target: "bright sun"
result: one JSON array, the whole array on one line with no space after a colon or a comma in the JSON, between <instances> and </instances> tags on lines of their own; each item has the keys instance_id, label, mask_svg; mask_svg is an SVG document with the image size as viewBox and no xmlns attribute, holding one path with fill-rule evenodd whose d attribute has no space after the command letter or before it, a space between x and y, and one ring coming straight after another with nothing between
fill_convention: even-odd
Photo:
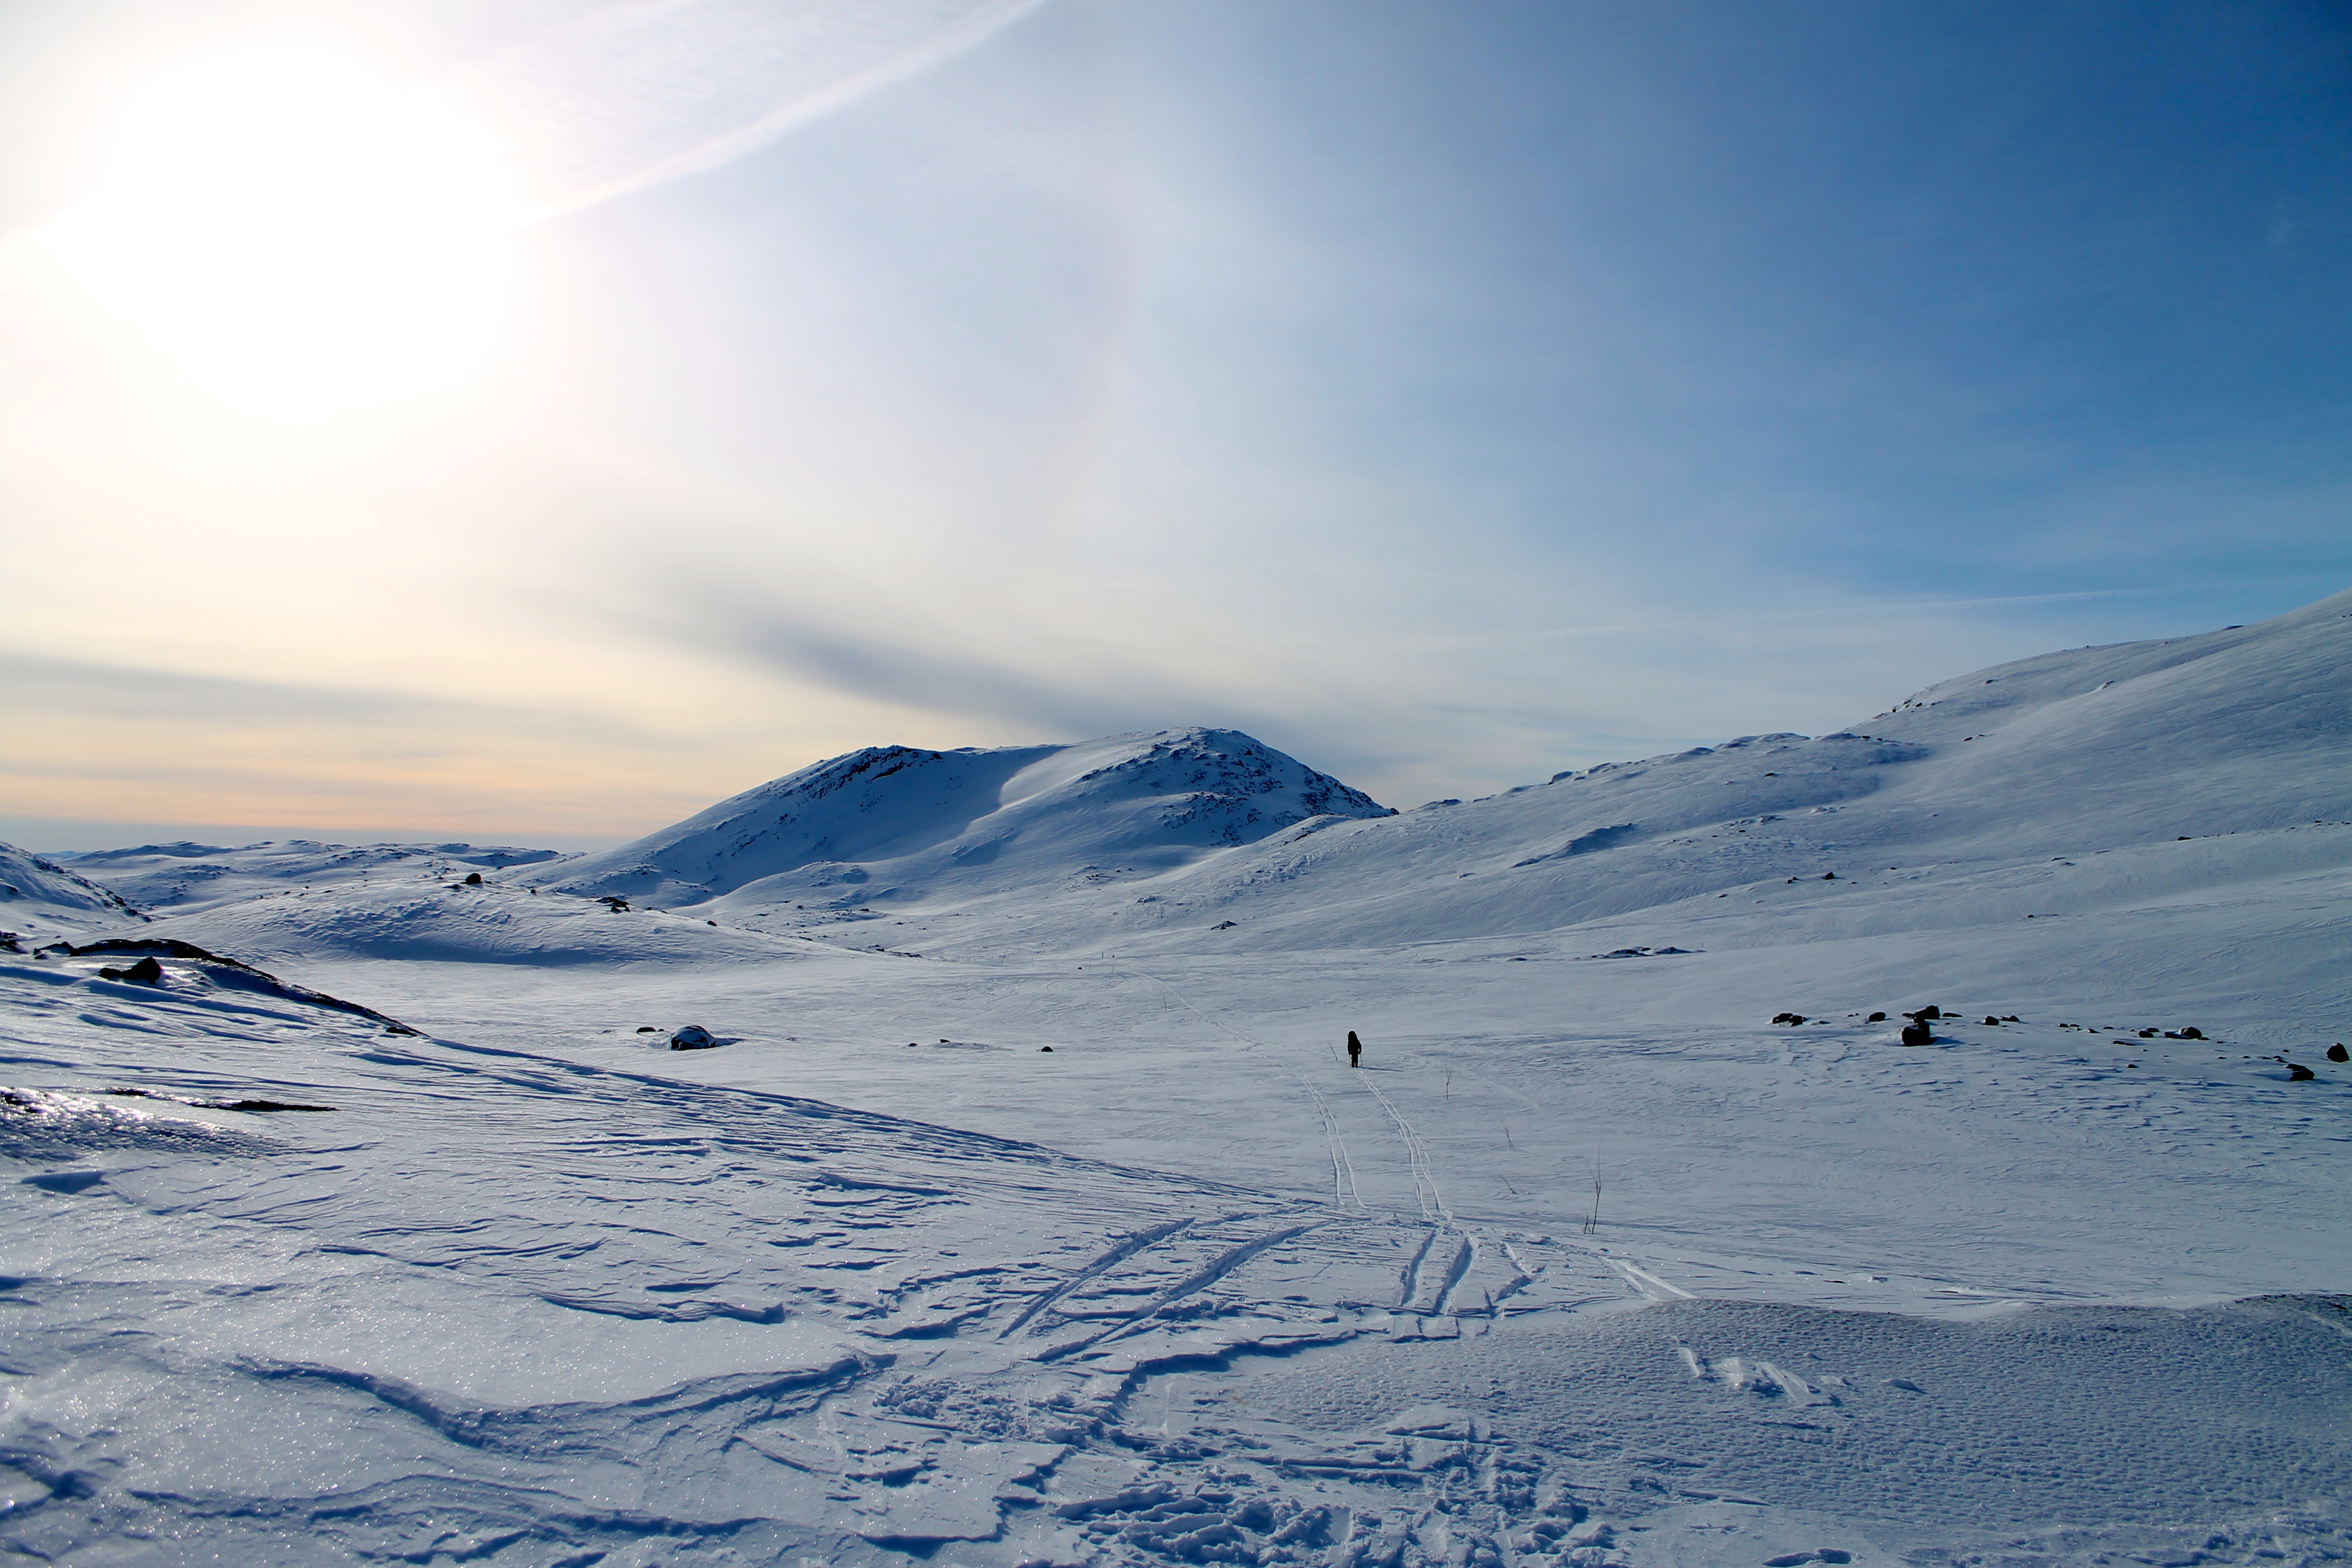
<instances>
[{"instance_id":1,"label":"bright sun","mask_svg":"<svg viewBox=\"0 0 2352 1568\"><path fill-rule=\"evenodd\" d=\"M196 383L225 400L271 417L303 422L451 384L488 356L503 306L515 210L495 147L429 96L381 79L322 49L280 47L215 57L162 78L133 105L104 185L52 226L47 238L100 300L149 333Z\"/></svg>"}]
</instances>

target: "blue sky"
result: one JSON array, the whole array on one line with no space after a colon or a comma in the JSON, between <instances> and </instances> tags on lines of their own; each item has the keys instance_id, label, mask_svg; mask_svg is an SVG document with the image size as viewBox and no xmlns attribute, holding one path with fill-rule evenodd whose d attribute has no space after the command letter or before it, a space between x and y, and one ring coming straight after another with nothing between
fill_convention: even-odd
<instances>
[{"instance_id":1,"label":"blue sky","mask_svg":"<svg viewBox=\"0 0 2352 1568\"><path fill-rule=\"evenodd\" d=\"M19 242L95 178L95 157L57 158L181 55L298 37L404 79L510 81L478 62L529 58L542 88L583 58L563 7L219 6L200 27L162 7L34 8L18 18L17 71L77 83L0 124L0 395L17 439L0 442L0 692L16 741L0 760L0 835L52 847L198 827L593 844L650 828L730 792L859 743L1003 744L1194 722L1242 727L1400 805L1759 730L1834 728L1966 668L2070 645L2179 634L2280 613L2352 582L2346 289L2352 227L2352 19L2328 5L1129 4L1045 3L730 158L520 228L494 347L455 380L300 419L228 405L68 299ZM736 5L681 6L665 58L722 63L650 84L686 105L718 79L730 115L766 89Z\"/></svg>"}]
</instances>

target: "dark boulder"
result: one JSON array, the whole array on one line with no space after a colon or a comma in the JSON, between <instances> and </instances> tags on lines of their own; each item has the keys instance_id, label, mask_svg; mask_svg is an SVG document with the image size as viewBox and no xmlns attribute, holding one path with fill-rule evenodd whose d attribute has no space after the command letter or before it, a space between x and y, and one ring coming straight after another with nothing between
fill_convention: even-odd
<instances>
[{"instance_id":1,"label":"dark boulder","mask_svg":"<svg viewBox=\"0 0 2352 1568\"><path fill-rule=\"evenodd\" d=\"M2290 1062L2286 1064L2289 1068L2290 1081L2305 1081L2315 1079L2316 1075L2313 1070L2300 1064Z\"/></svg>"},{"instance_id":2,"label":"dark boulder","mask_svg":"<svg viewBox=\"0 0 2352 1568\"><path fill-rule=\"evenodd\" d=\"M1874 1023L1887 1021L1888 1015L1883 1011L1874 1011L1868 1016L1866 1021Z\"/></svg>"},{"instance_id":3,"label":"dark boulder","mask_svg":"<svg viewBox=\"0 0 2352 1568\"><path fill-rule=\"evenodd\" d=\"M1985 1025L1997 1026L2002 1023L2002 1019L1995 1016L1988 1015L1982 1020Z\"/></svg>"},{"instance_id":4,"label":"dark boulder","mask_svg":"<svg viewBox=\"0 0 2352 1568\"><path fill-rule=\"evenodd\" d=\"M2186 1026L2179 1031L2178 1037L2188 1040L2202 1040L2206 1038L2200 1028L2193 1026Z\"/></svg>"},{"instance_id":5,"label":"dark boulder","mask_svg":"<svg viewBox=\"0 0 2352 1568\"><path fill-rule=\"evenodd\" d=\"M675 1032L669 1038L669 1048L676 1050L688 1050L712 1048L720 1043L708 1030L698 1026L688 1025Z\"/></svg>"},{"instance_id":6,"label":"dark boulder","mask_svg":"<svg viewBox=\"0 0 2352 1568\"><path fill-rule=\"evenodd\" d=\"M1916 1021L1903 1027L1900 1037L1901 1042L1905 1047L1922 1047L1931 1044L1933 1037L1929 1026L1924 1022Z\"/></svg>"},{"instance_id":7,"label":"dark boulder","mask_svg":"<svg viewBox=\"0 0 2352 1568\"><path fill-rule=\"evenodd\" d=\"M474 887L479 887L484 885L484 881L480 872L475 871L467 875L463 880L463 885Z\"/></svg>"},{"instance_id":8,"label":"dark boulder","mask_svg":"<svg viewBox=\"0 0 2352 1568\"><path fill-rule=\"evenodd\" d=\"M1806 1016L1792 1012L1784 1012L1775 1016L1771 1021L1775 1025L1799 1026L1806 1022Z\"/></svg>"},{"instance_id":9,"label":"dark boulder","mask_svg":"<svg viewBox=\"0 0 2352 1568\"><path fill-rule=\"evenodd\" d=\"M2326 1054L2328 1060L2340 1064L2352 1060L2352 1053L2348 1053L2346 1045L2342 1043L2337 1043L2331 1046Z\"/></svg>"}]
</instances>

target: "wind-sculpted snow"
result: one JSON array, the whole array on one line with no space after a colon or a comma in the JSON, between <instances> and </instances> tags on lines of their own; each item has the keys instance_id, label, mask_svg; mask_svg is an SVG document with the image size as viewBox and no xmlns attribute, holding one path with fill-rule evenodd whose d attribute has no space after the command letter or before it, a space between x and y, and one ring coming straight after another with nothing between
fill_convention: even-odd
<instances>
[{"instance_id":1,"label":"wind-sculpted snow","mask_svg":"<svg viewBox=\"0 0 2352 1568\"><path fill-rule=\"evenodd\" d=\"M2336 1503L2352 1478L2352 1340L2340 1298L2291 1298L2192 1311L2048 1307L1942 1321L1695 1297L1709 1275L1605 1238L1489 1216L1435 1083L1323 1068L1324 1099L1360 1085L1366 1109L1318 1118L1302 1091L1287 1114L1300 1136L1346 1142L1348 1179L1318 1194L1145 1167L809 1097L679 1075L644 1047L539 1050L384 1036L348 1015L235 1016L167 991L110 1013L70 994L91 983L7 971L6 1057L21 1089L0 1118L105 1129L0 1152L21 1166L7 1231L10 1404L0 1429L1 1541L25 1555L181 1560L694 1563L971 1562L1640 1564L2018 1554L2053 1564L2198 1552L2207 1563L2327 1562L2352 1551ZM217 1112L174 1122L144 1108L230 1092L309 1099L338 1109L296 1121ZM1217 1069L1272 1106L1285 1067L1247 1039ZM919 1067L931 1076L982 1058L950 1050ZM108 1106L99 1085L160 1097Z\"/></svg>"},{"instance_id":2,"label":"wind-sculpted snow","mask_svg":"<svg viewBox=\"0 0 2352 1568\"><path fill-rule=\"evenodd\" d=\"M1315 1568L1796 1568L1801 1564L2315 1564L2352 1560L2352 1326L2344 1281L2347 1066L2328 1053L2352 1013L2352 805L2343 802L2352 597L2259 626L1984 670L1833 735L1764 733L1397 815L1230 732L1186 731L1003 752L865 751L761 788L614 856L529 866L486 852L163 847L75 861L98 878L232 867L132 936L158 970L50 942L0 961L1 1546L31 1561L573 1564L1311 1564Z\"/></svg>"},{"instance_id":3,"label":"wind-sculpted snow","mask_svg":"<svg viewBox=\"0 0 2352 1568\"><path fill-rule=\"evenodd\" d=\"M69 1163L92 1155L138 1152L220 1156L265 1152L267 1145L252 1138L184 1116L162 1116L146 1108L96 1097L0 1087L0 1158L30 1163ZM103 1172L38 1172L22 1178L22 1184L49 1192L82 1193L104 1181Z\"/></svg>"}]
</instances>

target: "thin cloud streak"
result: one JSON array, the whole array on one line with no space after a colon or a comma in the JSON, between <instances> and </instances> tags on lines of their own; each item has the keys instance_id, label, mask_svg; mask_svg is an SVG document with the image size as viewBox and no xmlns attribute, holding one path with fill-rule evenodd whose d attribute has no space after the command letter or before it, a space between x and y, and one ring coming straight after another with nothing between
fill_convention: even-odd
<instances>
[{"instance_id":1,"label":"thin cloud streak","mask_svg":"<svg viewBox=\"0 0 2352 1568\"><path fill-rule=\"evenodd\" d=\"M639 0L568 21L461 71L446 89L478 118L502 130L520 165L530 220L544 221L716 168L765 147L809 122L970 48L1035 8L1041 0Z\"/></svg>"}]
</instances>

